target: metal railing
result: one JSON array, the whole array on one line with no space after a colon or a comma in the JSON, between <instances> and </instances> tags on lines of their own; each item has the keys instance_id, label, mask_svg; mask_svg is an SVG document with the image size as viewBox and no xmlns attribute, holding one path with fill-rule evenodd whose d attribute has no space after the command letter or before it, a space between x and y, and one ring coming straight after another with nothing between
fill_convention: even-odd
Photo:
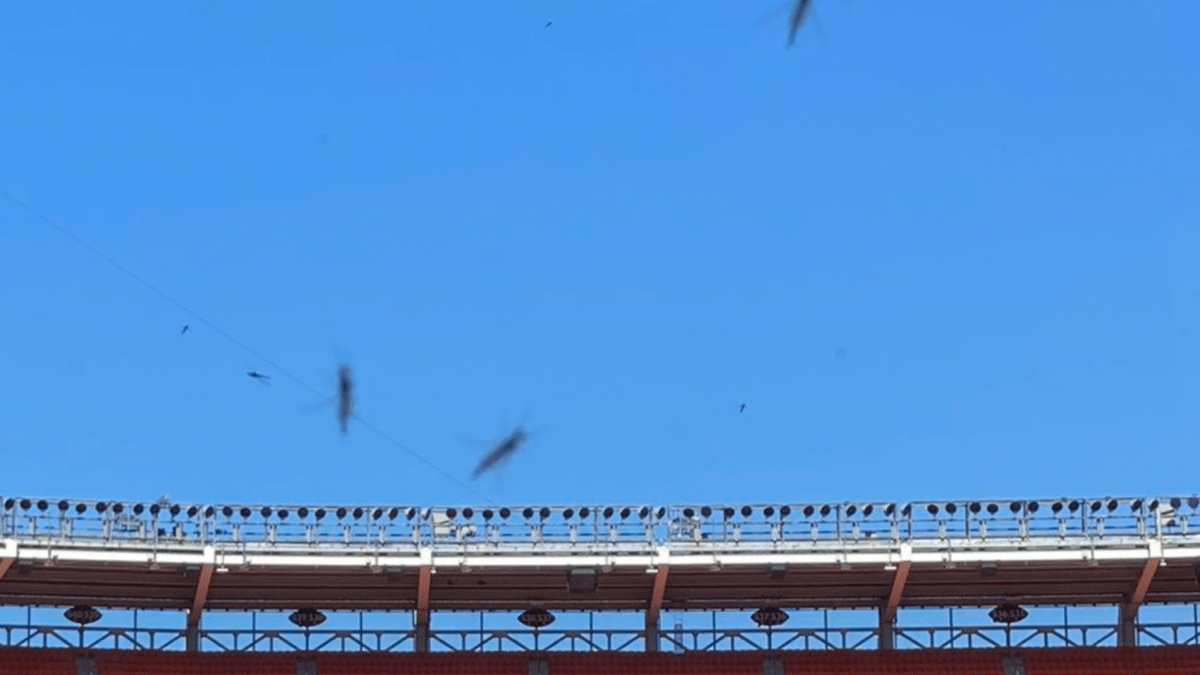
<instances>
[{"instance_id":1,"label":"metal railing","mask_svg":"<svg viewBox=\"0 0 1200 675\"><path fill-rule=\"evenodd\" d=\"M908 626L894 628L896 649L938 650L964 648L1023 648L1115 646L1117 627L1100 624L1077 625ZM879 630L871 627L810 628L775 627L746 629L668 628L659 631L659 651L692 652L798 650L868 650L878 648ZM410 629L222 629L200 631L201 650L220 652L412 652L415 632ZM585 629L482 629L430 631L432 652L525 652L548 651L591 652L644 652L646 631L633 629ZM77 627L58 625L0 625L0 647L50 647L182 651L185 645L185 629L145 628ZM1137 626L1138 643L1143 646L1200 644L1200 623L1156 623Z\"/></svg>"},{"instance_id":2,"label":"metal railing","mask_svg":"<svg viewBox=\"0 0 1200 675\"><path fill-rule=\"evenodd\" d=\"M536 547L540 545L647 549L666 543L682 548L711 544L767 546L783 543L806 543L866 547L902 541L968 540L982 543L991 540L1117 539L1191 535L1190 524L1200 509L1200 496L1150 499L1130 498L875 503L673 506L462 507L368 506L252 506L0 498L0 538L67 543L101 543L106 546L145 545L164 548L212 545L289 545L327 549L341 547Z\"/></svg>"}]
</instances>

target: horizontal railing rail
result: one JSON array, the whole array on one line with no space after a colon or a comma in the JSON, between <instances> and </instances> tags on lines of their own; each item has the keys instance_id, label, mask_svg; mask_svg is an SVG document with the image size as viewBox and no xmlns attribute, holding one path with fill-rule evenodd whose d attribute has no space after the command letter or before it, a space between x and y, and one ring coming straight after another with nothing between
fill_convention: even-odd
<instances>
[{"instance_id":1,"label":"horizontal railing rail","mask_svg":"<svg viewBox=\"0 0 1200 675\"><path fill-rule=\"evenodd\" d=\"M325 548L343 546L500 548L538 546L632 547L646 549L666 542L680 549L703 544L766 545L809 542L868 547L900 541L957 541L1086 539L1095 541L1193 535L1190 525L1200 510L1200 496L1182 497L880 503L809 503L654 507L646 505L612 506L423 507L392 505L360 506L253 506L40 499L0 497L0 538L66 543L135 544L165 549L175 546L264 544Z\"/></svg>"}]
</instances>

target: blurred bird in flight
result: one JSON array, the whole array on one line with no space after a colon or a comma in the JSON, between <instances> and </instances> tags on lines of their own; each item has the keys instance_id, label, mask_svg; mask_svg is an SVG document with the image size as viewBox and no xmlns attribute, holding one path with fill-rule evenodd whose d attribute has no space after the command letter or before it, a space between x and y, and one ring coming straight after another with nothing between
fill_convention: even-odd
<instances>
[{"instance_id":1,"label":"blurred bird in flight","mask_svg":"<svg viewBox=\"0 0 1200 675\"><path fill-rule=\"evenodd\" d=\"M523 427L518 426L502 441L481 459L478 465L471 475L471 479L476 479L508 458L528 439L528 434Z\"/></svg>"},{"instance_id":2,"label":"blurred bird in flight","mask_svg":"<svg viewBox=\"0 0 1200 675\"><path fill-rule=\"evenodd\" d=\"M348 434L348 423L353 414L353 385L350 367L343 363L339 368L338 375L339 386L338 387L338 409L337 413L343 435Z\"/></svg>"},{"instance_id":3,"label":"blurred bird in flight","mask_svg":"<svg viewBox=\"0 0 1200 675\"><path fill-rule=\"evenodd\" d=\"M796 0L789 22L788 48L794 44L796 37L806 18L813 0Z\"/></svg>"}]
</instances>

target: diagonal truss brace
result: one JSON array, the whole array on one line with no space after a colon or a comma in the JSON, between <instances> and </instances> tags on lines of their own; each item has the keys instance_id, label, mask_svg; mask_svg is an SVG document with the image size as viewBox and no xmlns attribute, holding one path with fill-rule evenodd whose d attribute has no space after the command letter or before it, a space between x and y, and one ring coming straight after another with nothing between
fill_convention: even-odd
<instances>
[{"instance_id":1,"label":"diagonal truss brace","mask_svg":"<svg viewBox=\"0 0 1200 675\"><path fill-rule=\"evenodd\" d=\"M1125 617L1134 618L1142 605L1157 570L1164 562L1161 543L1152 539L1149 543L1149 556L1144 565L1138 580L1124 608Z\"/></svg>"},{"instance_id":2,"label":"diagonal truss brace","mask_svg":"<svg viewBox=\"0 0 1200 675\"><path fill-rule=\"evenodd\" d=\"M207 599L208 592L215 566L210 563L201 566L198 580L193 599L187 618L188 625L198 625Z\"/></svg>"},{"instance_id":3,"label":"diagonal truss brace","mask_svg":"<svg viewBox=\"0 0 1200 675\"><path fill-rule=\"evenodd\" d=\"M900 559L896 566L888 599L881 618L886 622L890 623L895 619L911 567L911 559L912 549L911 544L901 544Z\"/></svg>"},{"instance_id":4,"label":"diagonal truss brace","mask_svg":"<svg viewBox=\"0 0 1200 675\"><path fill-rule=\"evenodd\" d=\"M646 636L645 641L646 651L657 651L658 643L658 627L662 604L665 597L665 591L670 569L669 558L669 550L664 547L659 549L655 558L654 579L652 591L645 615L645 624Z\"/></svg>"},{"instance_id":5,"label":"diagonal truss brace","mask_svg":"<svg viewBox=\"0 0 1200 675\"><path fill-rule=\"evenodd\" d=\"M207 600L208 593L215 567L215 549L209 546L204 549L204 562L199 569L199 575L191 604L188 609L186 620L185 649L190 652L200 651L200 624L203 610Z\"/></svg>"}]
</instances>

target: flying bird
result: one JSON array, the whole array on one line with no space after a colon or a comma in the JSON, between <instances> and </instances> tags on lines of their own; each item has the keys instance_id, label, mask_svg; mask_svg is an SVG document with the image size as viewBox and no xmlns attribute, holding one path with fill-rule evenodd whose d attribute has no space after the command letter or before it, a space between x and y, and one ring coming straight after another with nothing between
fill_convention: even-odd
<instances>
[{"instance_id":1,"label":"flying bird","mask_svg":"<svg viewBox=\"0 0 1200 675\"><path fill-rule=\"evenodd\" d=\"M744 413L745 407L746 409L746 404L744 403L743 402L740 406L739 411L740 413Z\"/></svg>"},{"instance_id":2,"label":"flying bird","mask_svg":"<svg viewBox=\"0 0 1200 675\"><path fill-rule=\"evenodd\" d=\"M270 384L270 376L252 370L247 372L247 375L252 378L255 379L264 384Z\"/></svg>"},{"instance_id":3,"label":"flying bird","mask_svg":"<svg viewBox=\"0 0 1200 675\"><path fill-rule=\"evenodd\" d=\"M471 475L471 479L476 479L502 462L513 454L528 438L528 434L523 427L518 426L503 440L487 454L483 457Z\"/></svg>"},{"instance_id":4,"label":"flying bird","mask_svg":"<svg viewBox=\"0 0 1200 675\"><path fill-rule=\"evenodd\" d=\"M337 414L343 435L348 434L348 424L349 420L353 415L353 402L352 395L353 385L351 371L348 365L343 364L339 367L338 376L339 383L338 398L338 409Z\"/></svg>"},{"instance_id":5,"label":"flying bird","mask_svg":"<svg viewBox=\"0 0 1200 675\"><path fill-rule=\"evenodd\" d=\"M794 45L796 36L803 24L811 7L812 0L796 0L789 22L788 48Z\"/></svg>"},{"instance_id":6,"label":"flying bird","mask_svg":"<svg viewBox=\"0 0 1200 675\"><path fill-rule=\"evenodd\" d=\"M551 27L552 23L553 22L547 22L547 25L546 23L545 28L547 28Z\"/></svg>"},{"instance_id":7,"label":"flying bird","mask_svg":"<svg viewBox=\"0 0 1200 675\"><path fill-rule=\"evenodd\" d=\"M186 333L189 329L191 325L184 325L181 331L181 335Z\"/></svg>"}]
</instances>

